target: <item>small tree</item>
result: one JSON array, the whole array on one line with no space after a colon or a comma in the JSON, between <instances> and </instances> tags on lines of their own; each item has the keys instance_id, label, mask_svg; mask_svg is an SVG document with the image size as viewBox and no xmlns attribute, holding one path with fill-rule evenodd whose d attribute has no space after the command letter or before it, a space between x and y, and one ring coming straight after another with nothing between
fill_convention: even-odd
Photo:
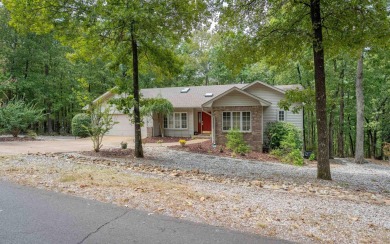
<instances>
[{"instance_id":1,"label":"small tree","mask_svg":"<svg viewBox=\"0 0 390 244\"><path fill-rule=\"evenodd\" d=\"M154 120L158 122L160 131L161 132L161 136L164 137L164 132L163 123L164 117L172 113L173 111L173 106L170 101L164 98L154 98L150 99L146 99L145 101L145 105L144 109L146 113L152 115L153 119Z\"/></svg>"},{"instance_id":2,"label":"small tree","mask_svg":"<svg viewBox=\"0 0 390 244\"><path fill-rule=\"evenodd\" d=\"M90 127L85 126L85 127L88 131L92 141L93 141L93 148L95 152L99 152L102 146L103 146L102 141L104 136L109 130L113 128L114 125L118 123L119 122L114 122L112 118L109 107L103 110L102 111L102 106L98 105L97 106L91 109L90 112L90 116L91 122Z\"/></svg>"},{"instance_id":3,"label":"small tree","mask_svg":"<svg viewBox=\"0 0 390 244\"><path fill-rule=\"evenodd\" d=\"M17 98L13 98L6 103L0 105L0 127L1 132L11 133L13 137L17 137L21 131L25 130L31 125L43 119L43 114L41 109L37 109L35 104L30 103L26 103L22 100Z\"/></svg>"}]
</instances>

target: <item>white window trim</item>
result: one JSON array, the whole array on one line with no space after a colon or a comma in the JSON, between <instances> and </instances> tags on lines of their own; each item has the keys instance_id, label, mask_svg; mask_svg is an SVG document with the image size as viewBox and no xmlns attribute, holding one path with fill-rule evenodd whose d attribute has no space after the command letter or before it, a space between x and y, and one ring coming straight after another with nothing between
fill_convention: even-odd
<instances>
[{"instance_id":1,"label":"white window trim","mask_svg":"<svg viewBox=\"0 0 390 244\"><path fill-rule=\"evenodd\" d=\"M281 121L286 122L287 120L287 112L284 110L278 110L277 115L277 121ZM283 112L284 114L284 120L280 120L280 112Z\"/></svg>"},{"instance_id":2,"label":"white window trim","mask_svg":"<svg viewBox=\"0 0 390 244\"><path fill-rule=\"evenodd\" d=\"M174 112L170 115L172 115L172 128L169 128L170 117L165 115L164 120L166 119L167 121L167 127L165 127L165 124L163 120L163 125L164 129L175 130L187 130L188 128L188 113L186 112ZM175 128L176 123L175 122L175 114L179 114L180 119L179 123L180 127L179 128ZM186 114L186 128L182 128L182 114Z\"/></svg>"},{"instance_id":3,"label":"white window trim","mask_svg":"<svg viewBox=\"0 0 390 244\"><path fill-rule=\"evenodd\" d=\"M243 133L251 133L252 131L252 112L250 111L223 111L222 114L221 118L222 120L222 131L225 132L231 131L230 130L224 130L223 127L223 113L230 113L230 127L232 130L233 126L233 112L239 112L240 114L240 127L239 131ZM242 130L243 127L242 122L242 114L246 112L248 112L250 115L249 122L250 120L250 130L245 130L247 131Z\"/></svg>"}]
</instances>

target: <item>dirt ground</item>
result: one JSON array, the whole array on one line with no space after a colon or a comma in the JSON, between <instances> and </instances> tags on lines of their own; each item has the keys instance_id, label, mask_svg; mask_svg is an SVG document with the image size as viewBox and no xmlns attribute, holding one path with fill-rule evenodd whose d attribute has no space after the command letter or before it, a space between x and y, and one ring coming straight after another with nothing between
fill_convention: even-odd
<instances>
[{"instance_id":1,"label":"dirt ground","mask_svg":"<svg viewBox=\"0 0 390 244\"><path fill-rule=\"evenodd\" d=\"M12 155L34 153L45 153L66 152L87 151L92 150L92 142L90 138L77 138L69 136L41 136L33 141L29 140L11 141L0 141L0 155ZM107 149L120 148L120 142L127 142L129 148L134 147L134 137L116 136L105 136L103 139L103 149ZM179 142L171 142L169 143L158 144L156 143L146 143L146 145L151 146L170 146L179 145ZM199 139L193 140L187 142L188 144L201 142L204 140Z\"/></svg>"}]
</instances>

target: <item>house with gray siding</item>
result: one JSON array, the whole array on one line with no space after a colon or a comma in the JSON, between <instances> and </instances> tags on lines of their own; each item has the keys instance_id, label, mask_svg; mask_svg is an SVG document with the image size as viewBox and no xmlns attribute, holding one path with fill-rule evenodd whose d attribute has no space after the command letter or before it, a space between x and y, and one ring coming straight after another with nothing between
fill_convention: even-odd
<instances>
[{"instance_id":1,"label":"house with gray siding","mask_svg":"<svg viewBox=\"0 0 390 244\"><path fill-rule=\"evenodd\" d=\"M160 97L169 100L172 104L175 112L165 117L163 122L164 135L171 137L189 137L200 134L205 135L210 135L212 141L218 145L222 145L226 143L226 134L231 129L236 129L242 132L245 139L254 150L261 151L264 140L263 132L268 122L277 121L284 121L292 123L301 130L303 129L303 114L301 110L296 113L279 108L278 102L285 97L286 91L292 89L301 89L301 85L282 85L274 86L258 81L248 84L238 84L203 86L177 87L142 89L140 92L143 98L153 98ZM109 98L116 98L127 95L123 94L115 94L107 92L94 101L101 101L103 106L110 106L114 121L118 122L108 134L111 135L134 136L134 125L129 121L129 117L108 103ZM141 133L143 137L160 136L161 132L159 128L159 121L155 121L150 117L145 117Z\"/></svg>"}]
</instances>

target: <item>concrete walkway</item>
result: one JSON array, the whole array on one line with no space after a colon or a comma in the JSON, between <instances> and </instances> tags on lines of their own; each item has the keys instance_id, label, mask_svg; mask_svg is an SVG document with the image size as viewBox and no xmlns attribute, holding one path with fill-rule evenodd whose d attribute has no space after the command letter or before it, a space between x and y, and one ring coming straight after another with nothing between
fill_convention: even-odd
<instances>
[{"instance_id":1,"label":"concrete walkway","mask_svg":"<svg viewBox=\"0 0 390 244\"><path fill-rule=\"evenodd\" d=\"M42 140L32 141L14 141L0 142L0 155L11 155L33 153L45 153L66 152L89 151L93 150L93 146L92 142L90 138L77 138L69 136L43 136L37 138ZM112 136L105 136L103 139L103 145L102 149L119 148L122 141L127 142L129 148L134 148L134 137ZM156 143L148 143L144 145L150 147L148 146L165 147L175 145L179 145L179 142L175 142L171 143L164 143L160 144ZM204 141L205 139L197 139L186 142L188 144L198 143Z\"/></svg>"}]
</instances>

